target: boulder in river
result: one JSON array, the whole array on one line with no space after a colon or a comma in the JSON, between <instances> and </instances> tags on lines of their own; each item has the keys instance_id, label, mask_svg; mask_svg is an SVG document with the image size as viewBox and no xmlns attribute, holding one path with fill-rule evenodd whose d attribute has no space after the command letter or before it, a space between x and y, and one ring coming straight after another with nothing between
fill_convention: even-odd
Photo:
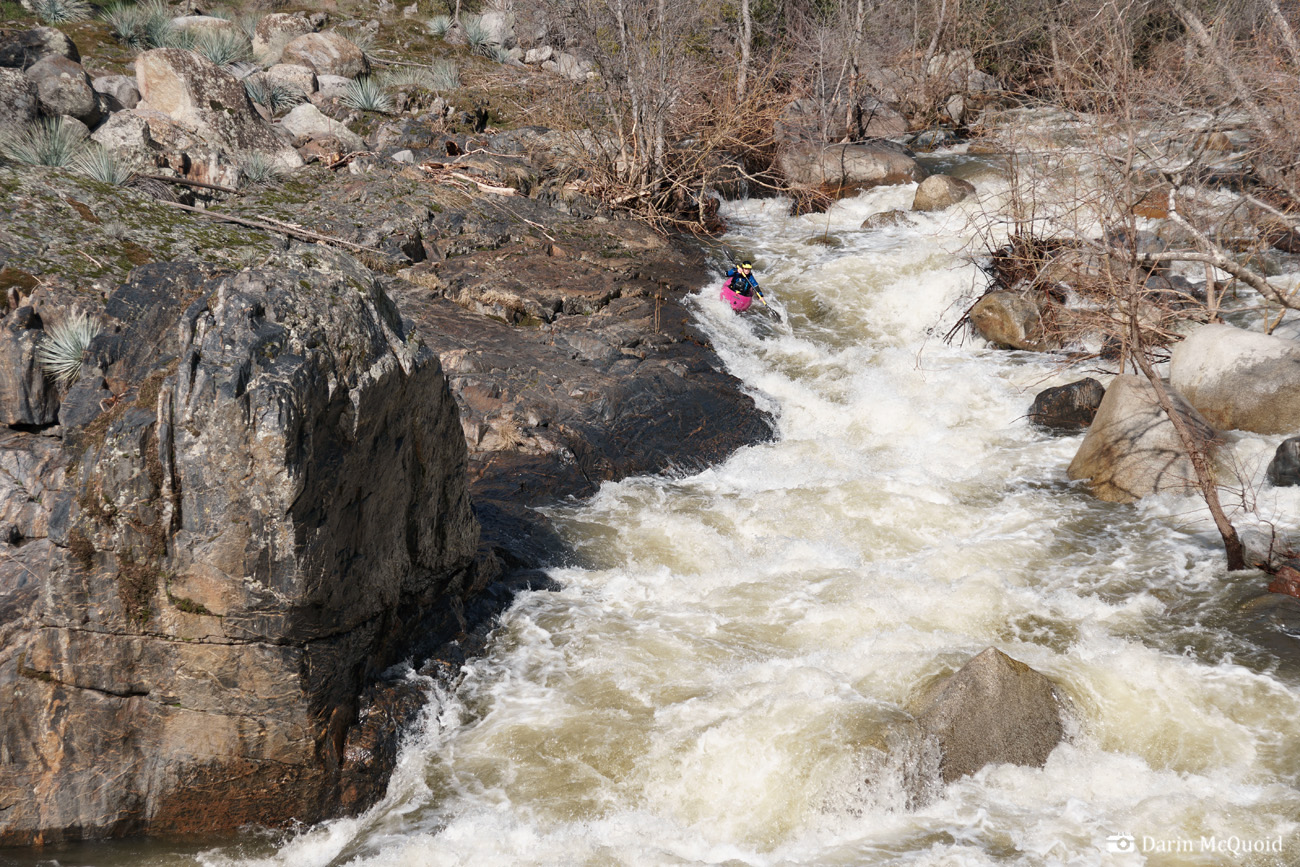
<instances>
[{"instance_id":1,"label":"boulder in river","mask_svg":"<svg viewBox=\"0 0 1300 867\"><path fill-rule=\"evenodd\" d=\"M1046 389L1036 396L1029 412L1029 420L1035 425L1059 433L1076 433L1090 426L1105 395L1105 388L1096 380L1089 377L1066 385Z\"/></svg>"},{"instance_id":2,"label":"boulder in river","mask_svg":"<svg viewBox=\"0 0 1300 867\"><path fill-rule=\"evenodd\" d=\"M1053 750L1064 738L1063 714L1067 703L1053 682L1027 665L991 646L970 660L960 670L932 688L921 698L916 717L923 733L937 741L941 752L940 773L946 784L995 762L1042 767Z\"/></svg>"},{"instance_id":3,"label":"boulder in river","mask_svg":"<svg viewBox=\"0 0 1300 867\"><path fill-rule=\"evenodd\" d=\"M1171 421L1166 416L1158 401L1154 388L1144 376L1122 375L1115 378L1107 389L1088 433L1068 468L1069 478L1076 480L1089 480L1092 493L1102 500L1129 503L1148 495L1166 491L1187 492L1197 488L1194 470ZM1183 419L1211 451L1218 445L1216 430L1171 388L1170 396Z\"/></svg>"},{"instance_id":4,"label":"boulder in river","mask_svg":"<svg viewBox=\"0 0 1300 867\"><path fill-rule=\"evenodd\" d=\"M905 148L887 141L827 145L800 143L785 146L778 157L778 166L788 180L797 185L827 189L859 190L876 186L917 182L925 177L925 172Z\"/></svg>"},{"instance_id":5,"label":"boulder in river","mask_svg":"<svg viewBox=\"0 0 1300 867\"><path fill-rule=\"evenodd\" d=\"M944 210L966 199L976 195L976 188L970 182L946 175L932 175L921 182L916 192L912 207L913 211L935 211Z\"/></svg>"},{"instance_id":6,"label":"boulder in river","mask_svg":"<svg viewBox=\"0 0 1300 867\"><path fill-rule=\"evenodd\" d=\"M1269 482L1276 487L1300 486L1300 437L1290 437L1277 446L1274 456L1267 468L1266 475Z\"/></svg>"},{"instance_id":7,"label":"boulder in river","mask_svg":"<svg viewBox=\"0 0 1300 867\"><path fill-rule=\"evenodd\" d=\"M1057 347L1048 335L1043 294L1035 291L996 290L987 293L970 309L969 320L978 334L996 345L1012 349L1044 351Z\"/></svg>"},{"instance_id":8,"label":"boulder in river","mask_svg":"<svg viewBox=\"0 0 1300 867\"><path fill-rule=\"evenodd\" d=\"M1287 434L1300 432L1300 342L1220 324L1210 324L1199 328L1173 348L1170 375L1172 386L1211 423L1223 429L1235 429L1267 434Z\"/></svg>"}]
</instances>

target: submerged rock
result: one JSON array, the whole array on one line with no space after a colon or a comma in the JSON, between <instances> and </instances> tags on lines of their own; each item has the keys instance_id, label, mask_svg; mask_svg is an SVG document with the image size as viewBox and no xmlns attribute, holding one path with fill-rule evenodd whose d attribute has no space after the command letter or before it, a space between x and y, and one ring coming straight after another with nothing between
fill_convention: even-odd
<instances>
[{"instance_id":1,"label":"submerged rock","mask_svg":"<svg viewBox=\"0 0 1300 867\"><path fill-rule=\"evenodd\" d=\"M1063 714L1066 702L1055 684L1036 670L991 647L970 660L960 670L930 690L921 700L916 717L923 733L938 742L941 754L940 771L943 782L949 783L994 762L1042 767L1053 749L1064 739Z\"/></svg>"},{"instance_id":2,"label":"submerged rock","mask_svg":"<svg viewBox=\"0 0 1300 867\"><path fill-rule=\"evenodd\" d=\"M1068 468L1069 479L1089 481L1092 493L1100 499L1116 502L1133 502L1149 494L1170 491L1185 493L1198 489L1194 470L1171 421L1166 416L1158 401L1154 388L1143 376L1122 375L1115 378L1107 389L1088 433ZM1214 428L1192 407L1170 388L1171 398L1184 420L1212 451L1219 442Z\"/></svg>"},{"instance_id":3,"label":"submerged rock","mask_svg":"<svg viewBox=\"0 0 1300 867\"><path fill-rule=\"evenodd\" d=\"M1075 433L1091 425L1105 394L1105 388L1096 379L1087 378L1062 386L1049 388L1037 394L1029 412L1029 420L1035 425L1059 433Z\"/></svg>"},{"instance_id":4,"label":"submerged rock","mask_svg":"<svg viewBox=\"0 0 1300 867\"><path fill-rule=\"evenodd\" d=\"M1170 375L1172 386L1212 424L1224 429L1235 429L1267 434L1300 433L1300 342L1219 324L1210 324L1199 328L1173 348Z\"/></svg>"}]
</instances>

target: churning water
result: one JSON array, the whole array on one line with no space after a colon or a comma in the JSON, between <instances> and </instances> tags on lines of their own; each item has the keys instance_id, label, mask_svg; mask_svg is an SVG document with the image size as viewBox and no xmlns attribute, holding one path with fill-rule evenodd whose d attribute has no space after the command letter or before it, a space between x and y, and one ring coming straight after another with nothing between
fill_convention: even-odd
<instances>
[{"instance_id":1,"label":"churning water","mask_svg":"<svg viewBox=\"0 0 1300 867\"><path fill-rule=\"evenodd\" d=\"M594 499L553 513L591 568L556 571L563 591L525 594L505 616L487 656L472 663L458 688L431 707L383 802L365 815L280 838L150 861L213 865L765 865L810 864L973 865L1300 864L1300 676L1287 623L1258 603L1260 576L1228 576L1212 525L1197 500L1164 495L1131 507L1097 502L1065 476L1080 437L1053 438L1031 429L1024 417L1036 391L1080 377L1045 356L992 350L976 339L941 341L983 280L970 258L981 206L972 202L884 229L858 228L869 214L909 206L915 188L895 186L840 203L827 215L789 218L782 201L734 205L730 243L753 256L766 289L787 313L784 326L733 315L708 286L697 299L699 314L725 361L777 420L778 437L690 478L639 478L605 486ZM998 765L909 801L898 731L917 690L991 645L1051 676L1073 700L1070 737L1041 769ZM1254 483L1248 494L1264 517L1300 515L1300 496L1268 489L1259 481L1278 438L1240 436L1231 449ZM997 199L996 177L976 177L985 208Z\"/></svg>"}]
</instances>

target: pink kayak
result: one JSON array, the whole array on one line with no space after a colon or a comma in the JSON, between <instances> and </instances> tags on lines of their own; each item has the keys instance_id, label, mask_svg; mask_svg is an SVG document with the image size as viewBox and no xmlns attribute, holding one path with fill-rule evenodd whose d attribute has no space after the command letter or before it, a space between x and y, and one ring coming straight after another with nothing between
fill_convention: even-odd
<instances>
[{"instance_id":1,"label":"pink kayak","mask_svg":"<svg viewBox=\"0 0 1300 867\"><path fill-rule=\"evenodd\" d=\"M753 300L752 296L741 295L732 291L730 287L730 279L723 284L720 295L723 300L727 301L735 312L742 312L749 308Z\"/></svg>"}]
</instances>

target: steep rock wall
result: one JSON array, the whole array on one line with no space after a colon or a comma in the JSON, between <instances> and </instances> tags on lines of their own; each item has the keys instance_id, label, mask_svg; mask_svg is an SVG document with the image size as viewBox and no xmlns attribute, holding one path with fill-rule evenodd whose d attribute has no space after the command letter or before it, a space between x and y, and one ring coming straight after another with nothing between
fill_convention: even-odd
<instances>
[{"instance_id":1,"label":"steep rock wall","mask_svg":"<svg viewBox=\"0 0 1300 867\"><path fill-rule=\"evenodd\" d=\"M108 299L106 330L90 344L91 365L62 401L63 448L50 436L13 433L4 444L15 472L0 473L0 512L9 528L0 580L0 844L27 844L93 836L230 829L249 822L316 821L381 793L389 768L369 765L360 784L347 747L358 731L358 703L368 681L401 658L471 593L478 533L466 490L466 449L455 404L436 356L421 346L368 271L340 253L303 247L254 270L219 277L194 265L146 265Z\"/></svg>"}]
</instances>

